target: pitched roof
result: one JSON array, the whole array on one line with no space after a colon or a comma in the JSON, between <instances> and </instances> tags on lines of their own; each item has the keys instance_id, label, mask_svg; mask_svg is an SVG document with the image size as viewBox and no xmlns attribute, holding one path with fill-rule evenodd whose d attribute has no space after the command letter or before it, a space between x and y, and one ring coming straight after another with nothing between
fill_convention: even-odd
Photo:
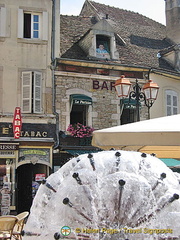
<instances>
[{"instance_id":1,"label":"pitched roof","mask_svg":"<svg viewBox=\"0 0 180 240\"><path fill-rule=\"evenodd\" d=\"M136 65L145 67L162 68L173 70L171 66L163 60L158 58L157 54L159 51L169 47L172 45L165 39L166 35L166 27L163 25L140 14L134 12L121 9L102 4L92 1L86 0L79 16L65 16L61 15L61 58L80 59L88 60L87 54L79 47L78 42L89 30L96 23L98 19L107 18L108 23L112 26L116 33L125 41L126 45L122 45L122 42L117 41L116 46L120 56L118 61L116 60L119 64Z\"/></svg>"}]
</instances>

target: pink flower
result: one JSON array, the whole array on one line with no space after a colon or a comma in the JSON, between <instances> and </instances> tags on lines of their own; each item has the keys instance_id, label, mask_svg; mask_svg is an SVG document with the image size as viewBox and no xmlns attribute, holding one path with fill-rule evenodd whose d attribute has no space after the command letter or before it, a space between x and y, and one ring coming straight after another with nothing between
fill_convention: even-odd
<instances>
[{"instance_id":1,"label":"pink flower","mask_svg":"<svg viewBox=\"0 0 180 240\"><path fill-rule=\"evenodd\" d=\"M76 123L78 124L70 124L67 129L67 130L70 134L72 136L81 138L85 137L89 137L92 136L92 131L93 133L94 129L88 126L86 126L80 123Z\"/></svg>"}]
</instances>

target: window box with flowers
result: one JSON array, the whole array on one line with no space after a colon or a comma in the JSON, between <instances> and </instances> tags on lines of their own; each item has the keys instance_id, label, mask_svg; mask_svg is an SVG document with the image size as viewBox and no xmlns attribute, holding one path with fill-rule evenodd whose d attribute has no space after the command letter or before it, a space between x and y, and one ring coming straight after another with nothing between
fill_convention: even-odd
<instances>
[{"instance_id":1,"label":"window box with flowers","mask_svg":"<svg viewBox=\"0 0 180 240\"><path fill-rule=\"evenodd\" d=\"M70 134L72 136L78 138L82 138L91 137L92 135L92 133L94 130L92 127L83 125L84 124L78 123L76 124L70 124L67 129L67 130Z\"/></svg>"}]
</instances>

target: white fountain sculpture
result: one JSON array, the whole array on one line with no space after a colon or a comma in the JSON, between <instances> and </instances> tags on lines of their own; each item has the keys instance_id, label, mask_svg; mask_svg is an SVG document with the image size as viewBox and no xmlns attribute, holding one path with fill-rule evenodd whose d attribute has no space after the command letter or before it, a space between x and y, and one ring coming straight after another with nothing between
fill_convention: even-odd
<instances>
[{"instance_id":1,"label":"white fountain sculpture","mask_svg":"<svg viewBox=\"0 0 180 240\"><path fill-rule=\"evenodd\" d=\"M94 240L98 239L107 240L147 240L180 239L180 202L179 198L180 192L180 175L171 170L160 160L154 156L145 153L117 150L105 151L92 154L84 154L73 158L56 172L50 175L40 186L32 205L31 212L24 231L24 239L50 240L59 239L89 239Z\"/></svg>"}]
</instances>

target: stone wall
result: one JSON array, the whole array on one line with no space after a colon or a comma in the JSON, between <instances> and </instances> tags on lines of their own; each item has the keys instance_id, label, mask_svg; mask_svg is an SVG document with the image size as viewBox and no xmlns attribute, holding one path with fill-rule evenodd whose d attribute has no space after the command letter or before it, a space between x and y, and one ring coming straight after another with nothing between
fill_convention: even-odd
<instances>
[{"instance_id":1,"label":"stone wall","mask_svg":"<svg viewBox=\"0 0 180 240\"><path fill-rule=\"evenodd\" d=\"M62 72L62 75L58 73L57 80L56 101L57 111L60 117L60 130L65 131L69 125L70 117L70 94L83 94L92 97L92 107L89 109L91 110L92 124L88 124L95 129L99 129L106 128L119 125L120 123L120 100L116 95L115 89L112 82L115 82L115 78L105 76L89 75L85 76L85 74L75 73L70 73L64 74ZM147 108L143 106L140 110L141 116L141 120L146 119L147 117ZM96 84L95 86L94 81Z\"/></svg>"}]
</instances>

